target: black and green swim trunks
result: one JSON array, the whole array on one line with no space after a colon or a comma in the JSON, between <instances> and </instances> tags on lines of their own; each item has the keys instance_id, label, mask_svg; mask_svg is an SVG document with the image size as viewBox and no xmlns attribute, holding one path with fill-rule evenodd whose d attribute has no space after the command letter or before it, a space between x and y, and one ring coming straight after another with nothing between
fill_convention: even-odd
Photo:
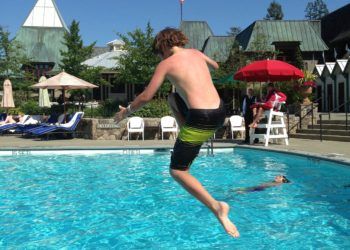
<instances>
[{"instance_id":1,"label":"black and green swim trunks","mask_svg":"<svg viewBox=\"0 0 350 250\"><path fill-rule=\"evenodd\" d=\"M174 96L179 110L185 118L185 124L181 127L180 132L174 146L173 152L171 158L170 168L172 169L185 171L189 168L193 161L197 156L203 143L213 136L217 129L223 126L225 118L225 110L222 99L217 109L188 109L185 103L179 95L175 92Z\"/></svg>"}]
</instances>

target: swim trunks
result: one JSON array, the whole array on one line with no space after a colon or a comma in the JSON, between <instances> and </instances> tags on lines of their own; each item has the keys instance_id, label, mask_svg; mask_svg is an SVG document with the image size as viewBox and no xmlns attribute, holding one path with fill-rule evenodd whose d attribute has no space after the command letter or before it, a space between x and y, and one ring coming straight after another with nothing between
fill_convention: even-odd
<instances>
[{"instance_id":1,"label":"swim trunks","mask_svg":"<svg viewBox=\"0 0 350 250\"><path fill-rule=\"evenodd\" d=\"M188 109L185 103L179 95L175 93L174 95L179 111L185 118L185 124L181 128L179 135L175 143L171 159L170 169L173 169L186 171L189 168L193 161L197 156L203 143L213 136L217 129L223 126L225 118L225 109L222 100L220 100L220 106L216 109Z\"/></svg>"}]
</instances>

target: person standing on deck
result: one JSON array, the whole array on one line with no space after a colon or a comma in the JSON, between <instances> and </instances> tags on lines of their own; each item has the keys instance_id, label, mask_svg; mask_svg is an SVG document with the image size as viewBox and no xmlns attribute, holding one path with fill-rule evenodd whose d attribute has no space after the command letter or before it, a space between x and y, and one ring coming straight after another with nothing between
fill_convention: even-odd
<instances>
[{"instance_id":1,"label":"person standing on deck","mask_svg":"<svg viewBox=\"0 0 350 250\"><path fill-rule=\"evenodd\" d=\"M154 41L153 48L155 53L160 56L162 60L157 66L150 82L146 89L139 95L135 99L127 108L120 106L120 110L115 116L115 121L118 122L143 106L151 100L166 78L175 86L177 93L169 94L168 101L174 115L180 127L180 132L175 144L171 158L170 171L171 176L186 190L211 210L220 222L228 234L234 237L238 237L239 233L236 227L230 220L228 216L230 208L227 203L214 199L195 177L189 173L190 165L197 156L202 145L206 141L211 138L215 131L223 125L225 118L225 111L223 103L214 87L208 66L216 69L219 67L217 63L199 51L194 49L185 49L184 47L188 41L185 35L179 30L171 28L166 28L158 33Z\"/></svg>"}]
</instances>

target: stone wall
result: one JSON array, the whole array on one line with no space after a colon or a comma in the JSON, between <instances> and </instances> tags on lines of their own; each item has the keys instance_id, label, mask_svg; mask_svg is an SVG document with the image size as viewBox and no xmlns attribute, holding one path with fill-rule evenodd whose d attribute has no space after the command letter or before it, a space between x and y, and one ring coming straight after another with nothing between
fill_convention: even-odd
<instances>
[{"instance_id":1,"label":"stone wall","mask_svg":"<svg viewBox=\"0 0 350 250\"><path fill-rule=\"evenodd\" d=\"M86 139L99 140L127 140L127 131L126 129L127 119L124 120L117 125L114 123L113 119L106 119L84 118L79 124L77 128L77 137ZM160 123L160 118L144 118L145 124L145 140L161 140ZM215 135L215 139L230 139L231 137L230 129L228 119L227 117L223 127L218 130ZM290 119L290 125L295 127L292 129L291 133L295 133L298 126L293 125L298 124L299 118L291 114ZM136 134L131 134L132 139L141 139L141 135ZM163 138L168 139L170 135L171 137L170 133L165 133ZM286 116L285 118L286 125L288 123Z\"/></svg>"}]
</instances>

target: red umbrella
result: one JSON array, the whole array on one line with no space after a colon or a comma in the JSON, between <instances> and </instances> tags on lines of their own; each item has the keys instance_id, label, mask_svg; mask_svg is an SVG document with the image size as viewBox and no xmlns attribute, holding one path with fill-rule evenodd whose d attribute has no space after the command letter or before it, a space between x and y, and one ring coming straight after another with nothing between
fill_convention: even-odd
<instances>
[{"instance_id":1,"label":"red umbrella","mask_svg":"<svg viewBox=\"0 0 350 250\"><path fill-rule=\"evenodd\" d=\"M262 60L260 61L256 61L240 69L234 76L234 80L249 81L247 82L253 81L264 82L287 81L289 80L303 78L304 76L303 72L299 69L292 65L282 61L276 60Z\"/></svg>"}]
</instances>

